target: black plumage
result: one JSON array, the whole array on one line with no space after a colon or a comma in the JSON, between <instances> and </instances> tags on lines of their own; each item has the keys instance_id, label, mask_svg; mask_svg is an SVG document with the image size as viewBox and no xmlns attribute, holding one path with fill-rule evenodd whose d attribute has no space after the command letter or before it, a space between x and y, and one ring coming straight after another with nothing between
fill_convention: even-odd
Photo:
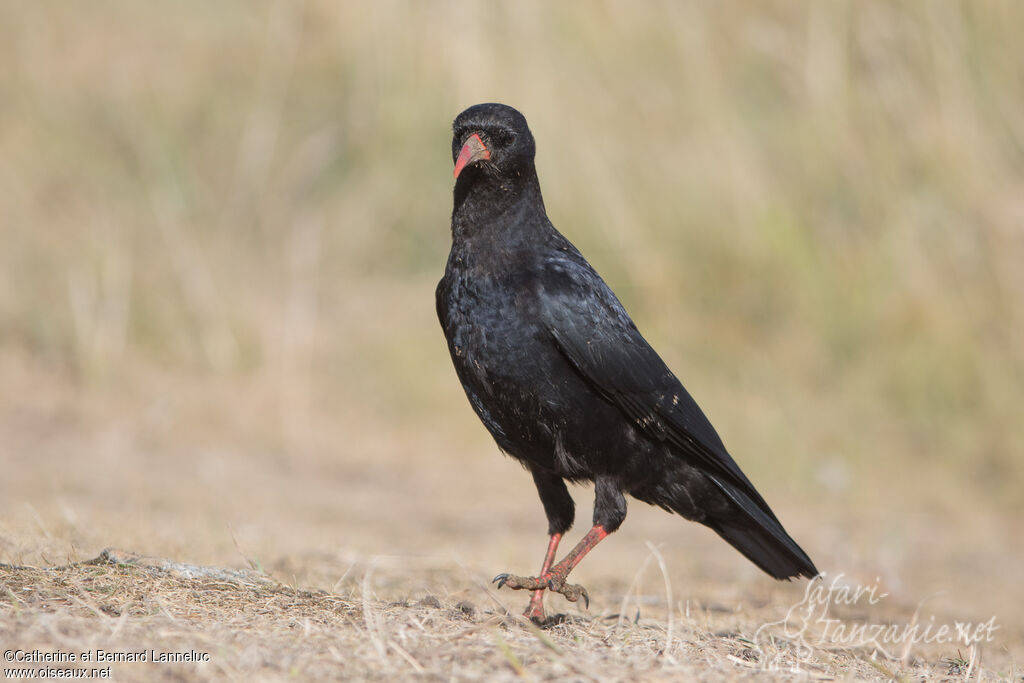
<instances>
[{"instance_id":1,"label":"black plumage","mask_svg":"<svg viewBox=\"0 0 1024 683\"><path fill-rule=\"evenodd\" d=\"M499 575L500 584L535 590L526 615L543 620L543 589L555 590L574 600L587 594L582 588L564 583L569 572L596 543L619 527L627 514L624 493L710 527L759 567L775 578L812 577L818 573L811 560L786 532L766 503L737 465L701 409L637 329L615 295L575 247L555 229L547 217L534 164L535 144L523 114L503 104L480 104L463 111L455 120L452 153L456 164L451 252L436 294L437 311L457 373L472 406L502 450L519 460L532 473L548 519L551 541L538 577ZM564 481L595 483L594 527L561 563L552 564L558 542L574 521L574 505Z\"/></svg>"}]
</instances>

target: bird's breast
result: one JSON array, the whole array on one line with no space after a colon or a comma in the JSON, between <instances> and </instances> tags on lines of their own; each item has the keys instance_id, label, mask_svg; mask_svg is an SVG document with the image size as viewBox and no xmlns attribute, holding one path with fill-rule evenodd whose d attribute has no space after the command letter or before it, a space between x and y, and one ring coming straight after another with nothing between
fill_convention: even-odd
<instances>
[{"instance_id":1,"label":"bird's breast","mask_svg":"<svg viewBox=\"0 0 1024 683\"><path fill-rule=\"evenodd\" d=\"M450 272L440 288L445 294L439 306L453 364L471 405L504 451L529 464L543 467L575 480L588 479L596 469L604 449L613 448L623 438L613 408L589 389L558 349L530 301L529 287L480 274L469 277Z\"/></svg>"}]
</instances>

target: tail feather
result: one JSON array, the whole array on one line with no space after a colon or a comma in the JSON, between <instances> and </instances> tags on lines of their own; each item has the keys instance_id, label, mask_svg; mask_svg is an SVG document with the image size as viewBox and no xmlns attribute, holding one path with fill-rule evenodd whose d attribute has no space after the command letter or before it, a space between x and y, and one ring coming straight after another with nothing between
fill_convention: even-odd
<instances>
[{"instance_id":1,"label":"tail feather","mask_svg":"<svg viewBox=\"0 0 1024 683\"><path fill-rule=\"evenodd\" d=\"M739 519L713 525L712 528L724 539L766 573L777 579L790 579L802 576L812 578L819 573L813 563L803 550L787 535L785 541L780 541L775 534L771 533L747 520Z\"/></svg>"},{"instance_id":2,"label":"tail feather","mask_svg":"<svg viewBox=\"0 0 1024 683\"><path fill-rule=\"evenodd\" d=\"M732 514L724 517L706 520L705 523L735 548L765 572L777 579L789 579L800 577L815 578L819 573L810 558L787 533L773 513L763 501L756 502L743 492L712 477L718 487L734 504Z\"/></svg>"}]
</instances>

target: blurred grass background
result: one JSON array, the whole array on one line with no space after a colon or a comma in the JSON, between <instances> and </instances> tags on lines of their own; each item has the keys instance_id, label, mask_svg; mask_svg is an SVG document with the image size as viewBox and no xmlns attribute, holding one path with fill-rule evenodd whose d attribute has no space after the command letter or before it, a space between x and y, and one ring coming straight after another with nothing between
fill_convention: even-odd
<instances>
[{"instance_id":1,"label":"blurred grass background","mask_svg":"<svg viewBox=\"0 0 1024 683\"><path fill-rule=\"evenodd\" d=\"M916 513L953 519L982 508L1019 532L1024 478L1024 75L1024 5L1013 2L544 3L187 1L159 4L103 0L82 7L56 2L0 3L0 367L8 407L65 405L38 434L60 429L66 415L112 414L145 426L153 442L187 443L208 433L294 458L319 448L343 464L383 433L399 434L404 445L432 439L440 468L465 459L503 466L455 380L434 313L433 289L447 257L451 203L450 121L466 105L500 100L524 111L538 140L538 167L550 217L592 261L710 416L753 480L841 530L822 552L839 556L863 518L892 535L860 546L905 555L924 541L902 522ZM392 456L426 468L413 448Z\"/></svg>"}]
</instances>

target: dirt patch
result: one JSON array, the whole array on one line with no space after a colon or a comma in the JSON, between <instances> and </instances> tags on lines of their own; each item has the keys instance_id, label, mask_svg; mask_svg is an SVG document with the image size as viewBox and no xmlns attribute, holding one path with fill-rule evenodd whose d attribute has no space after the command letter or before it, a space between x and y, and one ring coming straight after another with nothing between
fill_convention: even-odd
<instances>
[{"instance_id":1,"label":"dirt patch","mask_svg":"<svg viewBox=\"0 0 1024 683\"><path fill-rule=\"evenodd\" d=\"M802 648L799 639L786 639L781 628L757 631L786 611L784 604L764 603L738 610L718 605L686 605L682 613L668 612L664 598L625 594L619 603L626 611L566 615L558 624L542 630L508 610L516 601L479 583L471 599L411 593L403 600L382 600L376 595L373 566L360 568L363 595L346 595L285 585L257 571L204 567L107 549L94 560L47 568L0 565L0 639L20 661L4 663L5 668L82 669L124 680L199 680L231 678L396 680L414 678L456 680L676 680L698 676L706 680L729 680L759 673L793 680L846 678L867 679L1000 679L972 650L953 658L940 656L943 648L922 648L900 660L885 659L869 648ZM889 613L890 620L913 618L910 614ZM410 572L405 584L416 581Z\"/></svg>"}]
</instances>

